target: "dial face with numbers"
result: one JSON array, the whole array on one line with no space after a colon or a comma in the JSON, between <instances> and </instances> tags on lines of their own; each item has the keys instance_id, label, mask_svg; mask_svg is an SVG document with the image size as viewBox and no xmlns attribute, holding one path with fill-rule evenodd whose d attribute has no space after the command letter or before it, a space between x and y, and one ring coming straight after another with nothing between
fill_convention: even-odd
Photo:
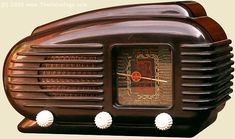
<instances>
[{"instance_id":1,"label":"dial face with numbers","mask_svg":"<svg viewBox=\"0 0 235 139\"><path fill-rule=\"evenodd\" d=\"M115 78L114 85L115 83L116 89L117 102L119 105L130 106L147 106L164 107L168 107L172 105L172 94L173 90L172 83L172 51L170 46L145 46L127 47L129 46L123 47L119 47L115 49L115 56L116 56L115 60L116 65L114 71L113 69L113 74Z\"/></svg>"}]
</instances>

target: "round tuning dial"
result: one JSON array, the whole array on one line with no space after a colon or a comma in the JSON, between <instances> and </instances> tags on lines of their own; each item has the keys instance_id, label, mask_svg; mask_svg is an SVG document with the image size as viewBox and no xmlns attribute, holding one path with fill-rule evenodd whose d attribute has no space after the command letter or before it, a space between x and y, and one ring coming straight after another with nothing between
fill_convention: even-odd
<instances>
[{"instance_id":1,"label":"round tuning dial","mask_svg":"<svg viewBox=\"0 0 235 139\"><path fill-rule=\"evenodd\" d=\"M155 119L155 126L160 130L166 130L170 129L173 123L173 119L172 118L169 114L165 113L161 113L157 115Z\"/></svg>"},{"instance_id":2,"label":"round tuning dial","mask_svg":"<svg viewBox=\"0 0 235 139\"><path fill-rule=\"evenodd\" d=\"M112 119L111 115L107 112L101 112L97 114L94 121L95 121L95 123L97 127L97 128L102 129L106 129L110 127L112 123Z\"/></svg>"},{"instance_id":3,"label":"round tuning dial","mask_svg":"<svg viewBox=\"0 0 235 139\"><path fill-rule=\"evenodd\" d=\"M46 110L42 110L44 111L39 112L36 117L36 121L39 126L42 127L48 127L52 125L54 120L54 116L53 115L50 111Z\"/></svg>"}]
</instances>

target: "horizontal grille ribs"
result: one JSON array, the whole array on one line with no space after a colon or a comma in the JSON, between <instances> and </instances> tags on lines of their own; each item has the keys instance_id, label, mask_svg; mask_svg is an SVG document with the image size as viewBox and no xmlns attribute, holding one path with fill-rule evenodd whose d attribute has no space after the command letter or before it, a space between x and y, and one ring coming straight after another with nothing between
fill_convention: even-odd
<instances>
[{"instance_id":1,"label":"horizontal grille ribs","mask_svg":"<svg viewBox=\"0 0 235 139\"><path fill-rule=\"evenodd\" d=\"M51 107L67 109L103 109L102 102L104 100L103 93L103 45L96 43L84 43L80 44L60 44L38 45L32 45L27 49L17 52L16 58L12 59L9 69L11 72L8 74L10 89L14 99L19 101L24 100L24 107L36 108L45 107ZM60 104L61 100L64 102ZM74 102L71 105L70 102Z\"/></svg>"},{"instance_id":2,"label":"horizontal grille ribs","mask_svg":"<svg viewBox=\"0 0 235 139\"><path fill-rule=\"evenodd\" d=\"M232 91L231 87L232 85L231 79L233 79L233 75L231 73L235 70L231 66L235 63L230 59L234 56L231 53L232 47L228 45L232 42L229 40L225 40L223 41L206 44L185 44L180 47L181 51L181 73L182 73L181 77L182 83L181 82L182 92L182 109L189 111L199 111L215 109L226 102L230 97L229 95Z\"/></svg>"}]
</instances>

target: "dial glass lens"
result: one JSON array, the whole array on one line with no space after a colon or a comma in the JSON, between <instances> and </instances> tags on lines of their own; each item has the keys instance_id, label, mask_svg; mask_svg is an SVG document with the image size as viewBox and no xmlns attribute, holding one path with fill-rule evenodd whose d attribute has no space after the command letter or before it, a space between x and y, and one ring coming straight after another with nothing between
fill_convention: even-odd
<instances>
[{"instance_id":1,"label":"dial glass lens","mask_svg":"<svg viewBox=\"0 0 235 139\"><path fill-rule=\"evenodd\" d=\"M135 46L117 47L112 51L114 56L116 66L114 66L113 74L115 79L114 82L116 89L117 102L119 105L134 106L147 106L168 107L172 105L172 51L169 45L164 45L162 46Z\"/></svg>"}]
</instances>

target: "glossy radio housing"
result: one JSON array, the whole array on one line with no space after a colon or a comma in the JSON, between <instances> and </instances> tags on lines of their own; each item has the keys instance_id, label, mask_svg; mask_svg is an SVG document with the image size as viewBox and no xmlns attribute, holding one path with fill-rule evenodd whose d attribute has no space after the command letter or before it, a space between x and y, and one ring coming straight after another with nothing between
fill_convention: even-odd
<instances>
[{"instance_id":1,"label":"glossy radio housing","mask_svg":"<svg viewBox=\"0 0 235 139\"><path fill-rule=\"evenodd\" d=\"M203 7L199 3L187 1L187 2L162 3L154 4L142 4L113 7L84 13L61 19L39 27L35 29L31 35L18 42L11 50L6 59L3 72L4 78L4 85L7 96L11 104L25 119L19 124L18 128L21 132L88 134L129 135L160 136L181 136L190 137L195 135L215 121L218 113L224 106L226 101L230 98L229 95L232 91L231 87L231 83L233 68L230 66L233 64L230 44L232 40L228 40L224 31L217 22L207 16ZM171 80L172 84L172 101L167 107L149 106L128 106L117 103L116 76L114 71L116 66L115 57L116 47L149 47L154 48L159 46L163 47L166 46L171 48L172 58L172 76ZM157 130L154 124L154 118L161 113L168 113L173 118L173 124L171 128L165 131ZM98 113L103 111L109 112L113 119L112 125L107 129L102 130L97 128L94 122L94 118ZM37 114L43 110L48 110L53 113L55 119L53 124L49 127L44 128L37 125L35 119Z\"/></svg>"}]
</instances>

